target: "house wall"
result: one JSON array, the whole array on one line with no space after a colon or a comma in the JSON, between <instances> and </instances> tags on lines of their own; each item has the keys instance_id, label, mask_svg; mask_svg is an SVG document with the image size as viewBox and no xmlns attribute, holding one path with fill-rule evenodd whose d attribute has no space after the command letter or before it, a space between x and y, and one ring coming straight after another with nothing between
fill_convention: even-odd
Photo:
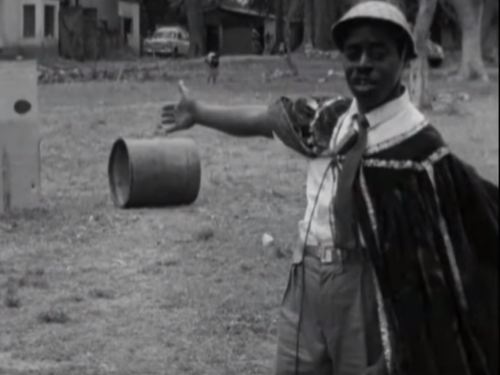
<instances>
[{"instance_id":1,"label":"house wall","mask_svg":"<svg viewBox=\"0 0 500 375\"><path fill-rule=\"evenodd\" d=\"M205 24L211 26L222 25L226 27L234 27L238 26L251 27L255 26L256 27L263 26L264 21L263 18L253 16L234 13L222 10L218 9L206 12L205 11L204 16Z\"/></svg>"},{"instance_id":2,"label":"house wall","mask_svg":"<svg viewBox=\"0 0 500 375\"><path fill-rule=\"evenodd\" d=\"M4 27L4 22L3 20L5 12L4 9L4 0L0 0L0 49L4 48L5 42L5 37L4 32L5 34Z\"/></svg>"},{"instance_id":3,"label":"house wall","mask_svg":"<svg viewBox=\"0 0 500 375\"><path fill-rule=\"evenodd\" d=\"M57 52L59 33L58 15L59 13L59 0L0 0L0 47L7 50L13 48L21 47L22 49L27 51L31 50L38 51L43 49L44 52L51 53ZM23 5L30 4L35 5L35 37L25 38L23 35ZM55 6L54 33L53 37L44 37L44 5L51 5Z\"/></svg>"},{"instance_id":4,"label":"house wall","mask_svg":"<svg viewBox=\"0 0 500 375\"><path fill-rule=\"evenodd\" d=\"M267 34L271 35L273 41L275 37L276 23L276 21L272 19L268 19L270 20L265 20L264 25L264 32L265 36Z\"/></svg>"},{"instance_id":5,"label":"house wall","mask_svg":"<svg viewBox=\"0 0 500 375\"><path fill-rule=\"evenodd\" d=\"M251 28L242 26L244 27L224 27L223 30L222 43L221 54L226 55L247 55L254 54L254 51L252 49L252 35Z\"/></svg>"},{"instance_id":6,"label":"house wall","mask_svg":"<svg viewBox=\"0 0 500 375\"><path fill-rule=\"evenodd\" d=\"M141 50L141 37L140 32L141 28L140 21L140 8L139 4L135 3L119 1L119 5L118 12L120 19L127 18L132 18L132 34L127 36L127 44L135 53L140 54ZM123 32L123 28L121 28L121 36Z\"/></svg>"},{"instance_id":7,"label":"house wall","mask_svg":"<svg viewBox=\"0 0 500 375\"><path fill-rule=\"evenodd\" d=\"M252 43L252 28L264 28L264 19L261 17L257 17L249 15L239 14L217 9L211 11L205 12L204 17L206 26L219 28L220 38L220 53L224 55L231 55L254 54Z\"/></svg>"},{"instance_id":8,"label":"house wall","mask_svg":"<svg viewBox=\"0 0 500 375\"><path fill-rule=\"evenodd\" d=\"M93 8L97 9L98 19L107 23L109 29L119 29L120 25L118 11L118 6L119 0L79 0L79 5L84 8ZM76 0L70 0L71 5L76 6Z\"/></svg>"}]
</instances>

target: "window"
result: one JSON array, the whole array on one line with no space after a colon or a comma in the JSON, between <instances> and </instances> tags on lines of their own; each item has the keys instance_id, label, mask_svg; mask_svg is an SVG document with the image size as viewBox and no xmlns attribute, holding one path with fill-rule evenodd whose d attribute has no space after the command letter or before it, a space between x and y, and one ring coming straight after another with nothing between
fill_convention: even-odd
<instances>
[{"instance_id":1,"label":"window","mask_svg":"<svg viewBox=\"0 0 500 375\"><path fill-rule=\"evenodd\" d=\"M124 33L125 35L132 34L133 30L133 19L128 17L124 17L123 20Z\"/></svg>"},{"instance_id":2,"label":"window","mask_svg":"<svg viewBox=\"0 0 500 375\"><path fill-rule=\"evenodd\" d=\"M47 38L54 38L55 36L55 23L56 7L53 5L45 5L44 10L44 36Z\"/></svg>"},{"instance_id":3,"label":"window","mask_svg":"<svg viewBox=\"0 0 500 375\"><path fill-rule=\"evenodd\" d=\"M36 21L36 8L34 4L27 4L23 6L23 38L31 38L35 37Z\"/></svg>"}]
</instances>

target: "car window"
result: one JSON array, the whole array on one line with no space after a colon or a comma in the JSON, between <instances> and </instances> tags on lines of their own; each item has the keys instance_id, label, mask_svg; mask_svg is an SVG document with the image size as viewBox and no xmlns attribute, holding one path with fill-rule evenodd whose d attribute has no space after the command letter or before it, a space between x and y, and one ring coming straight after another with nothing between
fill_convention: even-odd
<instances>
[{"instance_id":1,"label":"car window","mask_svg":"<svg viewBox=\"0 0 500 375\"><path fill-rule=\"evenodd\" d=\"M175 31L171 30L158 30L153 36L153 38L163 39L168 38L175 39L177 38L177 34Z\"/></svg>"},{"instance_id":2,"label":"car window","mask_svg":"<svg viewBox=\"0 0 500 375\"><path fill-rule=\"evenodd\" d=\"M153 38L159 39L164 38L167 36L165 31L158 31L154 34Z\"/></svg>"}]
</instances>

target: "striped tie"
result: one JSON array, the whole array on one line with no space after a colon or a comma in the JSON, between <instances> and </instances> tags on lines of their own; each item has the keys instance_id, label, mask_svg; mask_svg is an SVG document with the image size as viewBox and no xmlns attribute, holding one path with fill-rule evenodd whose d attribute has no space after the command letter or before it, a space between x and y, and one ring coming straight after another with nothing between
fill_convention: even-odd
<instances>
[{"instance_id":1,"label":"striped tie","mask_svg":"<svg viewBox=\"0 0 500 375\"><path fill-rule=\"evenodd\" d=\"M367 143L367 135L369 124L367 120L364 116L356 115L353 120L357 122L359 131L357 140L353 147L346 153L338 175L338 182L336 194L333 200L333 213L335 229L335 237L334 242L336 247L342 249L354 249L357 245L357 237L354 228L354 215L353 186Z\"/></svg>"}]
</instances>

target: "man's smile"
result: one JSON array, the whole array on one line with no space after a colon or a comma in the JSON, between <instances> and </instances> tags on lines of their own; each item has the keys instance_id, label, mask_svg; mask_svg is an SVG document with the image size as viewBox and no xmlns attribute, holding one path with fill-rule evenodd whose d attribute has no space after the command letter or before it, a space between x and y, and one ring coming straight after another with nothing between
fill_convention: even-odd
<instances>
[{"instance_id":1,"label":"man's smile","mask_svg":"<svg viewBox=\"0 0 500 375\"><path fill-rule=\"evenodd\" d=\"M367 77L354 77L351 81L351 83L352 89L359 93L367 93L372 92L377 89L377 84L374 80Z\"/></svg>"}]
</instances>

